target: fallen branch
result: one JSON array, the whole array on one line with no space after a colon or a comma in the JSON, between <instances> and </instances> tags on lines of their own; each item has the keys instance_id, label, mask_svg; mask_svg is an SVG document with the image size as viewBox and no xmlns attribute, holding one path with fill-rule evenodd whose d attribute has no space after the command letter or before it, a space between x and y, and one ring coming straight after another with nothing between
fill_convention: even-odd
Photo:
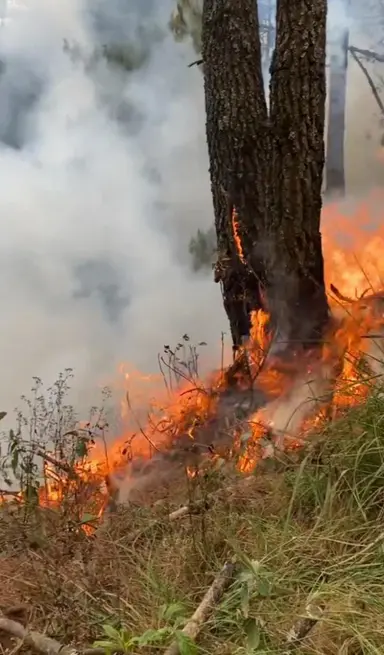
<instances>
[{"instance_id":1,"label":"fallen branch","mask_svg":"<svg viewBox=\"0 0 384 655\"><path fill-rule=\"evenodd\" d=\"M79 651L75 648L70 646L64 646L54 639L40 633L33 631L28 631L22 624L7 618L0 617L0 630L20 640L30 647L45 655L78 655Z\"/></svg>"},{"instance_id":2,"label":"fallen branch","mask_svg":"<svg viewBox=\"0 0 384 655\"><path fill-rule=\"evenodd\" d=\"M283 651L283 655L287 655L299 647L318 622L321 620L323 613L324 607L317 605L310 601L308 601L306 608L307 616L301 617L290 630L287 636Z\"/></svg>"},{"instance_id":3,"label":"fallen branch","mask_svg":"<svg viewBox=\"0 0 384 655\"><path fill-rule=\"evenodd\" d=\"M132 544L153 530L157 528L161 534L168 524L182 518L200 513L201 510L207 510L211 508L207 500L201 500L181 507L175 510L168 515L167 520L163 517L160 519L156 519L152 521L144 528L138 529L127 535L127 536L124 540L124 544L131 543Z\"/></svg>"},{"instance_id":4,"label":"fallen branch","mask_svg":"<svg viewBox=\"0 0 384 655\"><path fill-rule=\"evenodd\" d=\"M235 564L232 562L227 562L215 578L200 604L181 632L183 635L191 640L195 641L204 624L212 613L233 579L235 571ZM180 655L179 645L175 640L165 652L164 655Z\"/></svg>"},{"instance_id":5,"label":"fallen branch","mask_svg":"<svg viewBox=\"0 0 384 655\"><path fill-rule=\"evenodd\" d=\"M26 645L44 655L105 655L105 649L101 648L88 648L80 650L72 646L63 645L56 640L41 633L34 631L29 631L19 622L0 616L0 631L20 640Z\"/></svg>"},{"instance_id":6,"label":"fallen branch","mask_svg":"<svg viewBox=\"0 0 384 655\"><path fill-rule=\"evenodd\" d=\"M307 617L303 617L293 626L289 632L287 637L285 646L284 655L288 654L293 650L299 647L303 641L318 622L318 618Z\"/></svg>"},{"instance_id":7,"label":"fallen branch","mask_svg":"<svg viewBox=\"0 0 384 655\"><path fill-rule=\"evenodd\" d=\"M184 517L190 515L198 514L202 509L206 510L210 508L209 502L205 499L183 506L172 512L168 515L168 520L172 522L173 521Z\"/></svg>"}]
</instances>

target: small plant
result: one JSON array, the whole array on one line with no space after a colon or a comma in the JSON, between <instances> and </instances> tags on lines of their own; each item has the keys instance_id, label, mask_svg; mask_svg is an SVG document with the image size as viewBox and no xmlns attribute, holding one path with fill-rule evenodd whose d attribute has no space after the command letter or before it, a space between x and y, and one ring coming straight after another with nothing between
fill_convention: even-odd
<instances>
[{"instance_id":1,"label":"small plant","mask_svg":"<svg viewBox=\"0 0 384 655\"><path fill-rule=\"evenodd\" d=\"M113 655L113 653L130 653L134 649L151 646L164 647L171 641L176 641L181 655L195 655L197 651L196 645L188 636L183 633L181 629L185 622L184 611L184 606L179 603L171 603L173 604L161 606L159 614L159 627L152 629L148 629L139 636L135 636L123 627L118 629L109 624L105 624L102 626L104 633L103 638L94 642L94 648L104 648L106 655ZM168 623L168 625L160 625L163 623Z\"/></svg>"},{"instance_id":2,"label":"small plant","mask_svg":"<svg viewBox=\"0 0 384 655\"><path fill-rule=\"evenodd\" d=\"M31 397L21 396L23 407L16 411L16 426L8 432L3 432L1 442L4 448L0 454L0 478L8 489L18 489L9 493L21 501L20 506L24 520L33 515L40 504L54 506L59 515L78 526L89 522L94 513L93 500L97 496L96 477L92 489L86 476L81 475L82 468L86 465L89 451L99 437L105 441L105 432L108 427L105 411L105 405L109 397L109 391L104 389L102 409L92 408L86 423L79 423L73 407L66 403L73 371L66 369L49 389L45 390L41 379L35 377L31 392ZM4 418L4 411L0 417Z\"/></svg>"}]
</instances>

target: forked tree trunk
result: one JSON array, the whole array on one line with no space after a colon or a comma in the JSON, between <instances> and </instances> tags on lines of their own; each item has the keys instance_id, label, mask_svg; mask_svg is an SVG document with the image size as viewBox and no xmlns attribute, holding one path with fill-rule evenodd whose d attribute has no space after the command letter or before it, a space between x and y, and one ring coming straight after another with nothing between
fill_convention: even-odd
<instances>
[{"instance_id":1,"label":"forked tree trunk","mask_svg":"<svg viewBox=\"0 0 384 655\"><path fill-rule=\"evenodd\" d=\"M219 269L223 287L224 303L231 325L235 345L249 331L248 310L261 306L260 286L265 286L272 325L276 331L275 343L281 341L283 350L287 350L287 343L311 347L321 339L329 315L325 289L320 226L322 178L324 163L326 0L308 4L307 0L278 0L276 24L276 45L271 70L270 97L270 116L268 116L263 86L256 0L205 0L202 33L208 144L212 190L219 251ZM241 242L247 266L240 261L234 238L231 218L235 209L238 216Z\"/></svg>"},{"instance_id":2,"label":"forked tree trunk","mask_svg":"<svg viewBox=\"0 0 384 655\"><path fill-rule=\"evenodd\" d=\"M322 338L323 330L328 318L328 307L324 283L324 271L320 230L321 192L324 163L324 132L326 85L325 61L327 0L277 0L276 43L271 69L270 95L271 147L270 177L271 199L268 222L269 241L268 258L268 286L267 291L272 319L276 330L276 341L280 340L283 350L288 342L308 346Z\"/></svg>"},{"instance_id":3,"label":"forked tree trunk","mask_svg":"<svg viewBox=\"0 0 384 655\"><path fill-rule=\"evenodd\" d=\"M206 128L210 165L210 172L218 246L217 278L221 280L225 307L230 323L235 349L249 335L250 327L249 315L251 310L261 307L260 284L264 283L264 273L260 243L266 209L266 178L268 117L263 85L258 18L255 0L204 0L202 35L206 113ZM241 261L234 237L232 219L235 210L237 215L238 231L245 256L246 264Z\"/></svg>"}]
</instances>

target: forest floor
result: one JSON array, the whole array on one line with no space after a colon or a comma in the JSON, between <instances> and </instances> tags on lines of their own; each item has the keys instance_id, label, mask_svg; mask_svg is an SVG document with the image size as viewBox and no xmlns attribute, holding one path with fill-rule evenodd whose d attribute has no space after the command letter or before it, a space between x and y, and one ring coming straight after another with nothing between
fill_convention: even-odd
<instances>
[{"instance_id":1,"label":"forest floor","mask_svg":"<svg viewBox=\"0 0 384 655\"><path fill-rule=\"evenodd\" d=\"M299 452L263 462L249 478L227 467L176 482L166 498L150 506L134 505L120 506L92 537L62 521L57 513L43 510L27 515L21 506L2 508L0 519L0 621L7 618L83 651L102 639L107 652L162 653L176 638L182 655L193 653L227 654L303 652L351 655L383 653L384 639L384 400L378 390L363 406L350 410L345 417L325 427L310 445ZM230 585L203 624L197 639L197 649L180 632L225 563L236 561L236 570ZM10 637L7 632L0 632L0 647L3 653L31 652L29 644ZM169 519L170 513L186 503L194 510ZM287 643L295 625L304 638L296 643Z\"/></svg>"}]
</instances>

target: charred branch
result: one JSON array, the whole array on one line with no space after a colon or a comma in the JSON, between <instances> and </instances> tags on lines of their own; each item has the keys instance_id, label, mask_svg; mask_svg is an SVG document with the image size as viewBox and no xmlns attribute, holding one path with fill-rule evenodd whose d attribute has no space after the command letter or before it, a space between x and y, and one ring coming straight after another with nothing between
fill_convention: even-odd
<instances>
[{"instance_id":1,"label":"charred branch","mask_svg":"<svg viewBox=\"0 0 384 655\"><path fill-rule=\"evenodd\" d=\"M190 68L194 66L199 66L203 64L204 63L203 59L198 59L192 62L188 65L188 68Z\"/></svg>"},{"instance_id":2,"label":"charred branch","mask_svg":"<svg viewBox=\"0 0 384 655\"><path fill-rule=\"evenodd\" d=\"M50 464L57 469L62 471L67 475L69 479L77 480L81 479L78 473L66 462L60 461L47 453L41 450L37 450L36 455L41 458L46 462Z\"/></svg>"},{"instance_id":3,"label":"charred branch","mask_svg":"<svg viewBox=\"0 0 384 655\"><path fill-rule=\"evenodd\" d=\"M236 568L235 564L231 562L227 562L215 578L212 584L205 594L203 599L192 616L188 621L182 631L183 635L191 640L195 641L203 626L209 618L220 601L223 595L233 580ZM175 642L166 650L164 655L180 655L179 643Z\"/></svg>"},{"instance_id":4,"label":"charred branch","mask_svg":"<svg viewBox=\"0 0 384 655\"><path fill-rule=\"evenodd\" d=\"M40 633L33 631L29 631L20 623L5 617L0 617L0 630L14 637L22 642L27 646L45 655L78 655L79 651L75 648L71 646L65 646L54 639Z\"/></svg>"}]
</instances>

